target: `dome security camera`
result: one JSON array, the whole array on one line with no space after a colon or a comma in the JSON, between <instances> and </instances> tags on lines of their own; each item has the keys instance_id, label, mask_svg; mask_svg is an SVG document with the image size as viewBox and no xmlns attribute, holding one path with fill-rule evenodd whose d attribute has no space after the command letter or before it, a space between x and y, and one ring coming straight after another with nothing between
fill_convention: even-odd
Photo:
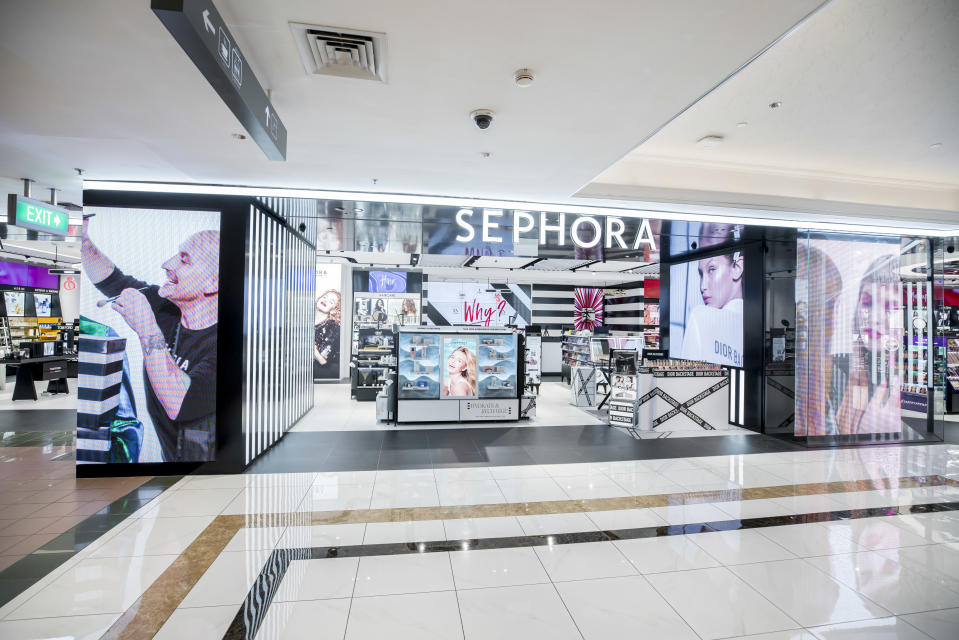
<instances>
[{"instance_id":1,"label":"dome security camera","mask_svg":"<svg viewBox=\"0 0 959 640\"><path fill-rule=\"evenodd\" d=\"M488 129L492 123L494 114L490 109L478 109L471 112L470 116L477 128L484 130Z\"/></svg>"}]
</instances>

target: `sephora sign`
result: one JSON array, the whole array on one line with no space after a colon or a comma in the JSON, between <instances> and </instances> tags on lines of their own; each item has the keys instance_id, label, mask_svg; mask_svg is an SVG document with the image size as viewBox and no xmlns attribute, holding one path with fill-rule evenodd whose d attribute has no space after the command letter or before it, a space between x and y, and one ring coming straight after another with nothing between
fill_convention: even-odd
<instances>
[{"instance_id":1,"label":"sephora sign","mask_svg":"<svg viewBox=\"0 0 959 640\"><path fill-rule=\"evenodd\" d=\"M508 243L519 244L521 240L537 240L539 245L558 247L573 246L584 249L601 246L607 249L629 249L636 250L648 247L653 251L657 250L655 235L648 220L643 218L638 225L629 225L632 229L627 232L627 225L623 218L615 216L590 216L559 213L512 211L512 228L503 224L504 209L481 209L460 208L456 214L455 221L458 228L456 242L467 244L477 239L489 243Z\"/></svg>"}]
</instances>

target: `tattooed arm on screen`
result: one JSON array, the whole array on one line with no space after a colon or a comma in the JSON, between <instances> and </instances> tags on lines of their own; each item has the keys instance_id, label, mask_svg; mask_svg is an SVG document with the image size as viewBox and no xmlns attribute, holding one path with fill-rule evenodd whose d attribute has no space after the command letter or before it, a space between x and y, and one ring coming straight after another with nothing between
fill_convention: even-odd
<instances>
[{"instance_id":1,"label":"tattooed arm on screen","mask_svg":"<svg viewBox=\"0 0 959 640\"><path fill-rule=\"evenodd\" d=\"M81 240L81 257L83 269L94 284L100 283L113 273L116 267L110 259L99 251L88 235L88 226L90 222L90 218L85 218L82 223Z\"/></svg>"}]
</instances>

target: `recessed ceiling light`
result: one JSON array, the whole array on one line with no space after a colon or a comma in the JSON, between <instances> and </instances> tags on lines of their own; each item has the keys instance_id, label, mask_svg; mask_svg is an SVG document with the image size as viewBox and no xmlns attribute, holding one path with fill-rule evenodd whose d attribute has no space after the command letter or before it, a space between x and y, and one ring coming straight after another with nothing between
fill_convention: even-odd
<instances>
[{"instance_id":1,"label":"recessed ceiling light","mask_svg":"<svg viewBox=\"0 0 959 640\"><path fill-rule=\"evenodd\" d=\"M480 153L481 157L484 158L488 158L491 156L491 152L485 151L481 152Z\"/></svg>"},{"instance_id":2,"label":"recessed ceiling light","mask_svg":"<svg viewBox=\"0 0 959 640\"><path fill-rule=\"evenodd\" d=\"M708 135L697 140L696 145L701 148L714 148L720 145L724 140L723 136L715 135Z\"/></svg>"},{"instance_id":3,"label":"recessed ceiling light","mask_svg":"<svg viewBox=\"0 0 959 640\"><path fill-rule=\"evenodd\" d=\"M769 108L775 109L779 108L783 105L781 101L775 101L769 104Z\"/></svg>"},{"instance_id":4,"label":"recessed ceiling light","mask_svg":"<svg viewBox=\"0 0 959 640\"><path fill-rule=\"evenodd\" d=\"M360 207L355 207L354 210L355 213L359 214L364 212L364 209Z\"/></svg>"},{"instance_id":5,"label":"recessed ceiling light","mask_svg":"<svg viewBox=\"0 0 959 640\"><path fill-rule=\"evenodd\" d=\"M942 143L937 143L930 144L930 149L935 150L942 148Z\"/></svg>"},{"instance_id":6,"label":"recessed ceiling light","mask_svg":"<svg viewBox=\"0 0 959 640\"><path fill-rule=\"evenodd\" d=\"M743 128L747 126L748 124L748 122L742 121L743 122L739 122L735 125L739 128Z\"/></svg>"},{"instance_id":7,"label":"recessed ceiling light","mask_svg":"<svg viewBox=\"0 0 959 640\"><path fill-rule=\"evenodd\" d=\"M240 133L235 133L231 134L234 139L239 140L244 140L248 137L244 134Z\"/></svg>"}]
</instances>

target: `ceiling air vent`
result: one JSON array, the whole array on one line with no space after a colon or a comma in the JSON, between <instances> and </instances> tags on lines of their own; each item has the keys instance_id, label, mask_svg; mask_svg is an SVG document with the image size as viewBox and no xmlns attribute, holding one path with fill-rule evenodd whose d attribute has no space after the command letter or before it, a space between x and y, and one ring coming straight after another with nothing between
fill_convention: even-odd
<instances>
[{"instance_id":1,"label":"ceiling air vent","mask_svg":"<svg viewBox=\"0 0 959 640\"><path fill-rule=\"evenodd\" d=\"M344 77L382 82L386 82L386 35L382 33L348 30L338 28L298 23L289 23L307 73L314 76L325 75Z\"/></svg>"}]
</instances>

